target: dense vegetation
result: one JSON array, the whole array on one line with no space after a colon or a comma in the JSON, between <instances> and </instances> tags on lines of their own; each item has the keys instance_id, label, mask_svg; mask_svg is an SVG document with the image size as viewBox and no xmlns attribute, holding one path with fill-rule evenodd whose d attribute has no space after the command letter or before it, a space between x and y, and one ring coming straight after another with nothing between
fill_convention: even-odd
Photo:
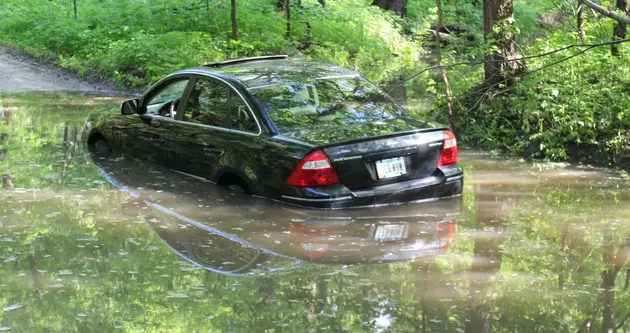
<instances>
[{"instance_id":1,"label":"dense vegetation","mask_svg":"<svg viewBox=\"0 0 630 333\"><path fill-rule=\"evenodd\" d=\"M443 3L443 18L439 21L434 0L405 1L401 0L377 1L373 3L392 10L385 10L366 0L227 1L223 0L76 0L4 0L0 6L0 43L25 50L29 54L56 62L62 67L112 80L121 86L141 87L176 69L224 59L279 53L309 56L356 68L391 91L395 98L405 102L411 110L453 124L462 142L472 146L514 153L525 157L583 161L629 167L630 160L630 43L607 45L592 47L571 47L558 52L548 53L570 45L596 44L623 38L626 26L572 1L559 2L551 0L515 1L513 18L510 11L497 12L489 27L484 27L484 6L479 0L460 0ZM433 31L441 30L442 47L437 58ZM438 63L442 64L450 83L449 89L445 90ZM453 95L450 112L444 91ZM620 0L610 6L628 6L626 1ZM628 15L619 9L616 15L624 19ZM512 0L496 0L509 5L512 9Z\"/></svg>"}]
</instances>

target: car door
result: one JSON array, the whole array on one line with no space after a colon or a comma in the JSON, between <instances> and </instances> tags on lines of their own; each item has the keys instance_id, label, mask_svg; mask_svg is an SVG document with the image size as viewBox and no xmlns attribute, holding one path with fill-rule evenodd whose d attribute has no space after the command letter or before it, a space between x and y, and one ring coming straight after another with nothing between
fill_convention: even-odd
<instances>
[{"instance_id":1,"label":"car door","mask_svg":"<svg viewBox=\"0 0 630 333\"><path fill-rule=\"evenodd\" d=\"M186 91L190 78L186 76L178 76L163 82L149 91L141 101L140 114L126 117L125 122L115 129L115 134L119 137L123 154L161 164L168 164L169 142L171 137L175 130L175 122L174 117L179 108L181 98Z\"/></svg>"},{"instance_id":2,"label":"car door","mask_svg":"<svg viewBox=\"0 0 630 333\"><path fill-rule=\"evenodd\" d=\"M252 193L263 194L259 187L263 178L268 175L260 173L265 169L265 163L272 162L265 158L265 144L261 137L262 129L258 120L249 105L241 95L233 89L230 89L230 133L226 135L225 163L224 168L219 172L226 172L235 173L247 183L248 188Z\"/></svg>"},{"instance_id":3,"label":"car door","mask_svg":"<svg viewBox=\"0 0 630 333\"><path fill-rule=\"evenodd\" d=\"M220 80L208 77L197 77L194 82L183 106L185 108L183 114L178 114L175 131L170 142L170 161L172 169L189 174L211 180L215 179L225 152L226 140L230 133L229 124L229 86Z\"/></svg>"}]
</instances>

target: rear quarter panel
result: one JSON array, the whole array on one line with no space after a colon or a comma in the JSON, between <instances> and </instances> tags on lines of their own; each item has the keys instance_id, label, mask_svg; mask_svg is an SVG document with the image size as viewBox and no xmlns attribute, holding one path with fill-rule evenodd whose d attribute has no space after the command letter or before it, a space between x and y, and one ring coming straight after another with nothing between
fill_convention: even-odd
<instances>
[{"instance_id":1,"label":"rear quarter panel","mask_svg":"<svg viewBox=\"0 0 630 333\"><path fill-rule=\"evenodd\" d=\"M247 181L256 194L274 198L280 198L280 188L298 163L313 147L309 145L277 136L249 136L235 133L229 141L225 156L221 161L222 167L218 177L227 172L235 172Z\"/></svg>"}]
</instances>

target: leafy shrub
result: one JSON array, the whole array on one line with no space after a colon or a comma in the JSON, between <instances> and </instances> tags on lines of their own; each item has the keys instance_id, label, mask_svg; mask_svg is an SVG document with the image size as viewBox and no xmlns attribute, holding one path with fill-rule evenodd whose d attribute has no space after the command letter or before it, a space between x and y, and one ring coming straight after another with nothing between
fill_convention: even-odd
<instances>
[{"instance_id":1,"label":"leafy shrub","mask_svg":"<svg viewBox=\"0 0 630 333\"><path fill-rule=\"evenodd\" d=\"M525 77L515 87L503 87L489 94L469 93L475 91L474 82L481 82L482 70L480 65L476 70L476 78L468 79L455 75L462 80L456 82L454 90L468 92L456 105L458 131L462 140L473 146L506 151L526 157L559 160L585 161L590 163L621 165L630 161L630 60L626 57L611 57L609 47L599 47L553 66L539 70ZM572 37L562 32L558 32L539 40L527 50L529 54L541 54L575 42ZM580 49L571 49L546 57L532 59L529 63L529 70L534 70L576 54ZM444 120L443 109L436 115Z\"/></svg>"},{"instance_id":2,"label":"leafy shrub","mask_svg":"<svg viewBox=\"0 0 630 333\"><path fill-rule=\"evenodd\" d=\"M92 72L126 86L143 86L174 70L212 61L250 56L284 53L294 55L307 55L363 70L379 68L368 73L376 80L385 78L389 71L394 71L417 60L420 52L413 41L403 34L398 21L392 14L372 6L369 1L358 0L328 1L325 9L314 0L303 0L302 5L293 7L292 38L286 38L286 23L282 13L277 10L274 1L239 2L237 9L239 28L239 41L232 41L229 2L212 2L209 12L203 1L167 0L158 2L133 0L80 0L78 20L73 20L73 9L69 0L63 3L45 0L7 1L0 9L0 15L7 18L0 27L0 43L21 47L30 53L56 60L63 66L81 73ZM305 22L309 22L311 29L309 39ZM389 61L394 57L399 61Z\"/></svg>"}]
</instances>

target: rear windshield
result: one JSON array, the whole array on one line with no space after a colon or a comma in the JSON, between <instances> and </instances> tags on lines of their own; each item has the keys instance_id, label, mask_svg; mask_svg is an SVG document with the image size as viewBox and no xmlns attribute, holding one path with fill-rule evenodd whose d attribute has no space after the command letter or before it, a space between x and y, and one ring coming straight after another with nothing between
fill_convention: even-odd
<instances>
[{"instance_id":1,"label":"rear windshield","mask_svg":"<svg viewBox=\"0 0 630 333\"><path fill-rule=\"evenodd\" d=\"M406 114L404 110L399 107L368 81L358 76L353 77L331 78L317 79L307 83L281 84L251 88L250 92L257 98L263 109L269 116L280 133L293 132L306 129L315 130L342 125L360 124L377 121L386 121Z\"/></svg>"}]
</instances>

